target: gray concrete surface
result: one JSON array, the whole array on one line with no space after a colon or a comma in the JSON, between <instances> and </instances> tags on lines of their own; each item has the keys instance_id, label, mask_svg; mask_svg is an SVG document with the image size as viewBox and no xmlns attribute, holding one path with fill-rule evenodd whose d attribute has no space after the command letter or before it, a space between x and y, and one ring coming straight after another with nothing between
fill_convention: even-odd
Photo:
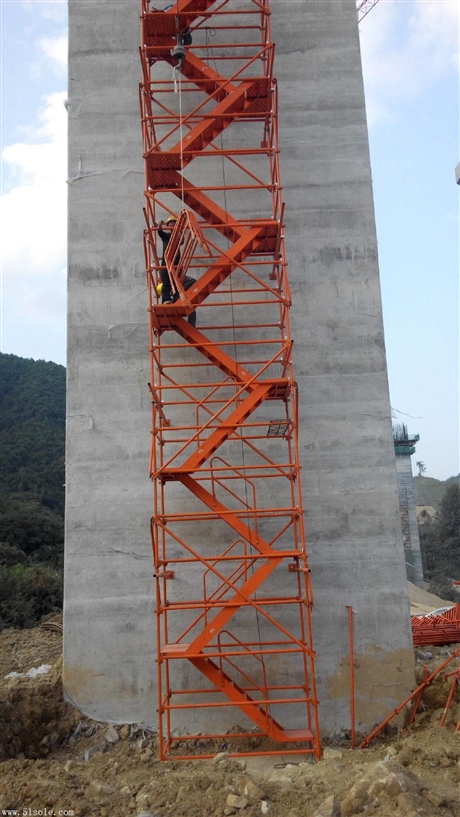
<instances>
[{"instance_id":1,"label":"gray concrete surface","mask_svg":"<svg viewBox=\"0 0 460 817\"><path fill-rule=\"evenodd\" d=\"M281 169L286 207L286 238L293 303L291 314L301 415L301 456L307 538L315 593L314 632L322 730L329 732L349 727L347 604L354 607L357 727L364 728L378 721L402 699L413 682L413 662L387 380L366 122L354 0L272 0L272 32L276 47L275 74L279 79ZM102 720L155 722L156 701L149 531L151 488L147 475L150 422L145 291L142 252L142 154L137 99L138 75L138 0L70 0L69 137L69 338L64 682L67 695L87 714Z\"/></svg>"},{"instance_id":2,"label":"gray concrete surface","mask_svg":"<svg viewBox=\"0 0 460 817\"><path fill-rule=\"evenodd\" d=\"M138 0L117 3L83 0L69 0L70 59L69 66L69 212L66 527L64 634L64 683L67 696L86 713L101 720L155 721L155 680L151 550L149 538L151 487L147 474L150 427L149 373L145 275L142 243L143 171L138 106L139 61Z\"/></svg>"},{"instance_id":3,"label":"gray concrete surface","mask_svg":"<svg viewBox=\"0 0 460 817\"><path fill-rule=\"evenodd\" d=\"M317 654L317 677L322 729L333 730L348 725L348 647L346 605L353 605L357 670L357 719L360 726L367 725L401 700L413 680L413 663L389 401L367 130L357 24L354 0L327 0L323 2L290 0L273 4L272 32L276 47L276 73L280 86L280 134L281 170L286 208L286 243L293 302L291 314L296 374L300 390L301 423L300 440L307 541L315 593L314 644Z\"/></svg>"}]
</instances>

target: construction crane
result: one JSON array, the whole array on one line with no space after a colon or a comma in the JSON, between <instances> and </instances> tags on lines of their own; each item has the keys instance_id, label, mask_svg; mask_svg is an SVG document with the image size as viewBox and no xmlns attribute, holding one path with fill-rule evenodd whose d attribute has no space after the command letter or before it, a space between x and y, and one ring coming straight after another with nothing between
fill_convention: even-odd
<instances>
[{"instance_id":1,"label":"construction crane","mask_svg":"<svg viewBox=\"0 0 460 817\"><path fill-rule=\"evenodd\" d=\"M305 543L298 445L298 396L293 370L289 315L291 301L285 255L278 140L278 98L273 66L269 0L242 0L236 5L228 0L179 0L162 12L141 0L141 49L142 81L140 93L145 175L145 258L149 298L152 423L150 470L154 488L151 528L155 584L160 758L185 759L190 742L182 726L201 732L192 756L212 757L219 748L233 747L242 739L265 754L304 752L320 758L320 751L311 620L312 595ZM245 727L228 731L229 722ZM158 252L158 234L164 246Z\"/></svg>"},{"instance_id":2,"label":"construction crane","mask_svg":"<svg viewBox=\"0 0 460 817\"><path fill-rule=\"evenodd\" d=\"M358 23L360 23L364 18L374 7L380 0L358 0L357 7Z\"/></svg>"}]
</instances>

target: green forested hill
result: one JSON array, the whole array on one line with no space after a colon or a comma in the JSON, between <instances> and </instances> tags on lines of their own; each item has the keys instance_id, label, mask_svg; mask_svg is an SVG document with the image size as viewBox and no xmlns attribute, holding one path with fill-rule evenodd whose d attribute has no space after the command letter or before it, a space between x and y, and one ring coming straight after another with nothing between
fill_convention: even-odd
<instances>
[{"instance_id":1,"label":"green forested hill","mask_svg":"<svg viewBox=\"0 0 460 817\"><path fill-rule=\"evenodd\" d=\"M65 415L65 367L49 362L25 359L9 354L0 354L0 622L0 628L7 625L27 626L60 606L62 593Z\"/></svg>"},{"instance_id":2,"label":"green forested hill","mask_svg":"<svg viewBox=\"0 0 460 817\"><path fill-rule=\"evenodd\" d=\"M460 483L460 475L452 477L445 481L441 481L433 478L421 476L414 477L414 485L416 501L416 505L425 505L434 507L437 510L439 510L441 501L447 487L453 483Z\"/></svg>"},{"instance_id":3,"label":"green forested hill","mask_svg":"<svg viewBox=\"0 0 460 817\"><path fill-rule=\"evenodd\" d=\"M10 354L0 354L0 444L1 448L0 481L1 491L26 500L34 500L62 515L64 511L64 455L65 433L65 367L54 363L21 358Z\"/></svg>"},{"instance_id":4,"label":"green forested hill","mask_svg":"<svg viewBox=\"0 0 460 817\"><path fill-rule=\"evenodd\" d=\"M424 575L431 585L431 590L443 598L457 600L458 596L452 589L452 579L460 580L460 474L444 481L422 476L414 477L416 504L433 507L437 512L434 518L427 516L421 519L419 525L420 542L424 561Z\"/></svg>"}]
</instances>

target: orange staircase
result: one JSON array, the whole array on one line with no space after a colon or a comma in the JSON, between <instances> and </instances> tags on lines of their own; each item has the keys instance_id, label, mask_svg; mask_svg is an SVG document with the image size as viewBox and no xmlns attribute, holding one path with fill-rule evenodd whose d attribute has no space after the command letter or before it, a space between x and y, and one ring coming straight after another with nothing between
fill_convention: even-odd
<instances>
[{"instance_id":1,"label":"orange staircase","mask_svg":"<svg viewBox=\"0 0 460 817\"><path fill-rule=\"evenodd\" d=\"M297 391L292 368L289 320L290 297L284 248L277 137L277 88L273 68L269 0L243 0L236 11L230 0L179 0L164 13L141 0L141 46L142 80L140 95L145 167L145 257L149 297L152 416L150 471L154 486L154 511L151 524L156 599L160 758L190 757L190 732L200 732L201 757L211 757L221 745L230 743L229 754L245 754L238 741L255 733L270 740L259 752L304 752L320 756L311 623L312 596L305 544L297 435L298 420ZM161 269L156 237L159 222L172 213L177 219L165 251L165 263L177 301L161 305L156 292ZM186 28L193 39L179 60L172 54ZM196 310L199 329L185 319ZM196 281L185 290L183 284L185 274Z\"/></svg>"}]
</instances>

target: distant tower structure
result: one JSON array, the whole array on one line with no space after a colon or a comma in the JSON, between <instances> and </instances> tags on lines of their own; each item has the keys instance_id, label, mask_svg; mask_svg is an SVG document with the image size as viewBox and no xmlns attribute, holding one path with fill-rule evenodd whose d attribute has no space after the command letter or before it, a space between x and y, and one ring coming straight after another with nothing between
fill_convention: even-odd
<instances>
[{"instance_id":1,"label":"distant tower structure","mask_svg":"<svg viewBox=\"0 0 460 817\"><path fill-rule=\"evenodd\" d=\"M393 426L393 433L396 461L398 491L403 541L406 560L406 568L408 579L421 588L424 580L416 511L416 505L411 460L411 455L415 453L415 445L420 439L419 434L409 435L406 424L398 424Z\"/></svg>"}]
</instances>

